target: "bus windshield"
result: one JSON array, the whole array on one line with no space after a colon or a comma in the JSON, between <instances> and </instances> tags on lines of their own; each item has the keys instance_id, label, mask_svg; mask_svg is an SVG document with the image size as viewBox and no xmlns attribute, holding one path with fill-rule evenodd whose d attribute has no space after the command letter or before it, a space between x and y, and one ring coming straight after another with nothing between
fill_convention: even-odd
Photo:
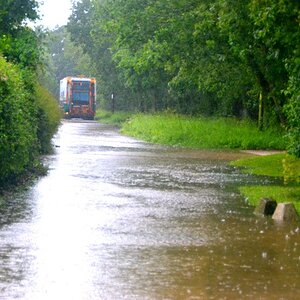
<instances>
[{"instance_id":1,"label":"bus windshield","mask_svg":"<svg viewBox=\"0 0 300 300\"><path fill-rule=\"evenodd\" d=\"M89 81L73 81L72 88L72 99L74 104L83 104L89 102L90 83Z\"/></svg>"}]
</instances>

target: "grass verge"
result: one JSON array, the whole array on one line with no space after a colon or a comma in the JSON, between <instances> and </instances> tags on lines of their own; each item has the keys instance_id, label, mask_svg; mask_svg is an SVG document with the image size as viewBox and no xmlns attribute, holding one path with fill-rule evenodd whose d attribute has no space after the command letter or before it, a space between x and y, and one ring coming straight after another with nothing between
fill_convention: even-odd
<instances>
[{"instance_id":1,"label":"grass verge","mask_svg":"<svg viewBox=\"0 0 300 300\"><path fill-rule=\"evenodd\" d=\"M278 203L283 202L292 202L294 205L300 217L300 186L245 186L240 188L240 192L245 196L250 204L256 206L261 198L271 198L277 201Z\"/></svg>"},{"instance_id":2,"label":"grass verge","mask_svg":"<svg viewBox=\"0 0 300 300\"><path fill-rule=\"evenodd\" d=\"M128 121L132 114L133 113L125 112L116 112L114 113L102 110L98 110L96 111L95 120L96 120L102 123L107 124L116 125L120 126L127 121Z\"/></svg>"},{"instance_id":3,"label":"grass verge","mask_svg":"<svg viewBox=\"0 0 300 300\"><path fill-rule=\"evenodd\" d=\"M278 202L290 202L294 203L296 210L300 216L300 159L286 154L277 154L275 155L254 157L246 159L242 159L232 162L231 165L238 167L242 167L244 173L277 177L282 179L282 185L268 186L261 185L255 186L243 186L239 188L241 192L248 200L250 204L256 206L261 198L271 198Z\"/></svg>"},{"instance_id":4,"label":"grass verge","mask_svg":"<svg viewBox=\"0 0 300 300\"><path fill-rule=\"evenodd\" d=\"M250 121L243 121L232 118L218 118L218 119L199 117L190 117L173 114L166 114L159 114L149 115L141 114L133 115L129 121L123 124L122 128L122 132L131 136L151 142L155 143L193 148L206 149L273 149L280 150L285 149L286 145L282 132L274 130L259 131L255 123Z\"/></svg>"},{"instance_id":5,"label":"grass verge","mask_svg":"<svg viewBox=\"0 0 300 300\"><path fill-rule=\"evenodd\" d=\"M259 175L271 176L274 177L283 177L283 165L282 160L286 158L286 154L282 153L284 154L279 154L263 156L255 156L250 158L242 159L232 162L231 165L242 168L244 173Z\"/></svg>"}]
</instances>

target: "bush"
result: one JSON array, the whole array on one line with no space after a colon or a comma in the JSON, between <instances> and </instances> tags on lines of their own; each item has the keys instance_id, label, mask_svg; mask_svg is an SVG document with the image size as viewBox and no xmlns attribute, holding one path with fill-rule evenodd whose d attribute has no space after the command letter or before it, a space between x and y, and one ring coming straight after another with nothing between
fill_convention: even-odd
<instances>
[{"instance_id":1,"label":"bush","mask_svg":"<svg viewBox=\"0 0 300 300\"><path fill-rule=\"evenodd\" d=\"M296 157L300 157L300 103L300 96L295 96L290 99L289 103L285 106L285 111L288 118L288 136L289 140L288 149L289 153L295 155Z\"/></svg>"},{"instance_id":2,"label":"bush","mask_svg":"<svg viewBox=\"0 0 300 300\"><path fill-rule=\"evenodd\" d=\"M286 184L292 183L296 183L300 184L300 159L290 155L287 155L282 161L283 166L283 170L284 182Z\"/></svg>"},{"instance_id":3,"label":"bush","mask_svg":"<svg viewBox=\"0 0 300 300\"><path fill-rule=\"evenodd\" d=\"M51 140L57 129L60 122L61 114L58 104L54 97L42 86L38 85L36 89L37 104L38 108L37 113L37 119L38 123L37 132L37 136L39 140L40 146L40 152L43 154L51 152Z\"/></svg>"},{"instance_id":4,"label":"bush","mask_svg":"<svg viewBox=\"0 0 300 300\"><path fill-rule=\"evenodd\" d=\"M28 167L33 165L38 151L36 134L37 128L34 116L35 109L34 104L30 101L31 97L24 83L21 71L15 66L9 63L0 55L0 155L1 159L0 170L0 186L8 180L24 171Z\"/></svg>"}]
</instances>

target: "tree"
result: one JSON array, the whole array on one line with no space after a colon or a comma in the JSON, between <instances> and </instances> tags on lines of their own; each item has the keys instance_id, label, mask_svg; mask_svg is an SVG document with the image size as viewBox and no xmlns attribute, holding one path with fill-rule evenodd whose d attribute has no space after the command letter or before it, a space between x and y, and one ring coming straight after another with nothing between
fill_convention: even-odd
<instances>
[{"instance_id":1,"label":"tree","mask_svg":"<svg viewBox=\"0 0 300 300\"><path fill-rule=\"evenodd\" d=\"M67 27L69 32L71 33L71 39L75 44L83 47L84 52L88 54L94 67L97 80L98 89L97 94L102 107L109 109L111 106L111 95L114 94L116 102L117 109L128 109L130 105L130 100L133 99L131 91L122 84L115 62L112 59L112 54L110 48L112 44L113 37L105 30L106 22L103 21L110 19L110 13L102 3L106 1L95 1L85 0L73 4L73 11Z\"/></svg>"},{"instance_id":2,"label":"tree","mask_svg":"<svg viewBox=\"0 0 300 300\"><path fill-rule=\"evenodd\" d=\"M295 121L298 109L299 47L299 1L281 0L234 0L148 0L144 1L132 0L83 0L74 6L72 19L68 27L74 40L78 43L83 43L86 51L97 65L97 69L108 92L116 81L119 93L131 97L130 102L140 110L174 108L179 112L242 116L258 119L262 129L272 126L287 126L295 139L295 125Z\"/></svg>"},{"instance_id":3,"label":"tree","mask_svg":"<svg viewBox=\"0 0 300 300\"><path fill-rule=\"evenodd\" d=\"M58 99L59 95L59 83L61 79L67 76L77 76L82 75L90 77L95 75L95 71L88 55L84 53L81 45L75 45L71 40L70 35L65 26L62 26L46 33L44 40L44 56L43 54L44 67L40 69L40 79L43 84Z\"/></svg>"},{"instance_id":4,"label":"tree","mask_svg":"<svg viewBox=\"0 0 300 300\"><path fill-rule=\"evenodd\" d=\"M298 15L299 13L299 2L286 0L278 1L273 0L259 1L254 0L244 1L238 1L222 0L220 24L223 30L228 36L229 45L232 52L248 66L255 77L259 89L257 93L261 92L265 103L265 108L266 116L269 120L264 119L267 127L271 117L279 119L281 123L285 122L282 109L287 100L282 92L287 88L288 78L289 76L286 67L286 62L293 56L293 52L297 45L297 35L299 35Z\"/></svg>"},{"instance_id":5,"label":"tree","mask_svg":"<svg viewBox=\"0 0 300 300\"><path fill-rule=\"evenodd\" d=\"M38 18L37 7L38 9L38 2L35 0L0 0L0 38L4 34L6 35L14 33L19 27L22 27L24 21L30 20L33 21Z\"/></svg>"}]
</instances>

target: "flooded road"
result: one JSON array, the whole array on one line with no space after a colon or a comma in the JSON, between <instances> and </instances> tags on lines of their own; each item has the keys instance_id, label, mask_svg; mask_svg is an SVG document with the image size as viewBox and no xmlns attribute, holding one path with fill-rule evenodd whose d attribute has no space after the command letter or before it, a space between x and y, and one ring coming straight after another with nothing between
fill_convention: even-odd
<instances>
[{"instance_id":1,"label":"flooded road","mask_svg":"<svg viewBox=\"0 0 300 300\"><path fill-rule=\"evenodd\" d=\"M6 202L0 208L0 299L53 300L61 299L80 300L109 299L300 299L300 233L299 224L284 225L275 223L270 219L260 218L253 215L253 208L248 205L238 192L238 186L245 184L254 184L268 179L243 175L227 165L228 160L243 155L235 153L205 152L170 148L152 145L122 136L114 128L94 122L65 121L55 139L56 153L44 159L49 168L48 175L40 179L31 187L7 197Z\"/></svg>"}]
</instances>

